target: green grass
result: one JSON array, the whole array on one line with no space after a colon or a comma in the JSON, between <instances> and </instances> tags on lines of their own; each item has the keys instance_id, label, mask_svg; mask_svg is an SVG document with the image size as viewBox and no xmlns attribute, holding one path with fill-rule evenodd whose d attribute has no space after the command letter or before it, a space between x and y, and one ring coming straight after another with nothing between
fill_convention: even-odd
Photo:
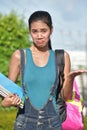
<instances>
[{"instance_id":1,"label":"green grass","mask_svg":"<svg viewBox=\"0 0 87 130\"><path fill-rule=\"evenodd\" d=\"M13 130L14 126L14 122L16 117L17 110L16 109L12 109L8 110L10 109L6 109L4 110L0 110L0 130Z\"/></svg>"},{"instance_id":2,"label":"green grass","mask_svg":"<svg viewBox=\"0 0 87 130\"><path fill-rule=\"evenodd\" d=\"M16 117L17 109L0 109L0 130L13 130L14 126L14 122ZM85 117L84 120L84 130L87 130L87 117Z\"/></svg>"},{"instance_id":3,"label":"green grass","mask_svg":"<svg viewBox=\"0 0 87 130\"><path fill-rule=\"evenodd\" d=\"M87 130L87 117L84 117L84 130Z\"/></svg>"}]
</instances>

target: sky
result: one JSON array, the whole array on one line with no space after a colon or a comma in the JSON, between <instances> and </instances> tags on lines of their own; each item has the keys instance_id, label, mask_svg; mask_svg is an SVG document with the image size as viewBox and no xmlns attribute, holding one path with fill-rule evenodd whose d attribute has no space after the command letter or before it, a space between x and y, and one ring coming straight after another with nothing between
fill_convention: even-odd
<instances>
[{"instance_id":1,"label":"sky","mask_svg":"<svg viewBox=\"0 0 87 130\"><path fill-rule=\"evenodd\" d=\"M4 14L8 14L13 10L17 12L18 16L24 16L26 25L29 17L34 11L39 10L43 10L48 11L51 15L53 23L53 27L54 27L53 33L51 37L52 45L53 49L59 48L63 48L67 50L82 50L84 51L86 47L87 39L87 0L0 0L0 13Z\"/></svg>"}]
</instances>

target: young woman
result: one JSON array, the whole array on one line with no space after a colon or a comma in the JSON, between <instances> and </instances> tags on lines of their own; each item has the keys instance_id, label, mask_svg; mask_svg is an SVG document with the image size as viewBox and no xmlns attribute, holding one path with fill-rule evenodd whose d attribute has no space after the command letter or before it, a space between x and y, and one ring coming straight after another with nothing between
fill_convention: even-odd
<instances>
[{"instance_id":1,"label":"young woman","mask_svg":"<svg viewBox=\"0 0 87 130\"><path fill-rule=\"evenodd\" d=\"M35 11L30 17L28 23L29 21L29 29L33 42L30 48L28 48L24 49L25 55L25 62L24 79L24 83L28 91L26 96L25 97L24 109L19 109L16 120L15 125L15 130L61 130L61 123L59 114L57 109L56 104L55 98L51 95L52 87L53 84L55 80L56 75L55 68L55 59L54 52L51 47L51 42L50 38L53 31L52 19L49 13L45 11ZM61 91L61 93L63 92L64 93L64 97L62 97L66 100L69 99L72 94L73 82L75 76L79 75L84 72L87 72L85 69L85 71L81 70L72 72L70 72L70 60L68 52L64 52L65 63L64 74L64 82L63 87ZM21 51L17 50L13 53L11 60L9 70L9 76L8 74L9 79L10 79L15 82L17 78L20 73L20 52ZM2 102L2 106L7 107L14 106L18 106L21 102L18 96L13 94L6 96Z\"/></svg>"}]
</instances>

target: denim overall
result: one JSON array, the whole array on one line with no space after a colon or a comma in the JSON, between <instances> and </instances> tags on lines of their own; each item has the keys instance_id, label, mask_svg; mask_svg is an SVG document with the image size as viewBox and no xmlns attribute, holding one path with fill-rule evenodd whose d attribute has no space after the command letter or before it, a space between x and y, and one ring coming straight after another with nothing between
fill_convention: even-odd
<instances>
[{"instance_id":1,"label":"denim overall","mask_svg":"<svg viewBox=\"0 0 87 130\"><path fill-rule=\"evenodd\" d=\"M14 130L62 130L61 125L60 117L58 111L58 107L56 103L56 95L58 80L57 80L59 77L57 74L56 79L52 87L51 88L49 97L46 103L43 107L44 108L39 109L39 110L34 107L31 103L29 97L27 93L27 87L25 86L23 81L22 80L23 84L22 85L24 90L25 100L24 107L23 109L19 108L19 110L17 114L17 117L15 123Z\"/></svg>"}]
</instances>

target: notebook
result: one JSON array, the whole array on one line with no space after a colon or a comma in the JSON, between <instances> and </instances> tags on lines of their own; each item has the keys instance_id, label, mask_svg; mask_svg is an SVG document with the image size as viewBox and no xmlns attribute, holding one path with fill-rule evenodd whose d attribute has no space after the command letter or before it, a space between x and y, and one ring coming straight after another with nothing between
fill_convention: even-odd
<instances>
[{"instance_id":1,"label":"notebook","mask_svg":"<svg viewBox=\"0 0 87 130\"><path fill-rule=\"evenodd\" d=\"M17 94L21 100L23 96L23 89L11 80L1 73L0 74L0 94L2 97L6 97L7 95L12 93L13 94Z\"/></svg>"}]
</instances>

